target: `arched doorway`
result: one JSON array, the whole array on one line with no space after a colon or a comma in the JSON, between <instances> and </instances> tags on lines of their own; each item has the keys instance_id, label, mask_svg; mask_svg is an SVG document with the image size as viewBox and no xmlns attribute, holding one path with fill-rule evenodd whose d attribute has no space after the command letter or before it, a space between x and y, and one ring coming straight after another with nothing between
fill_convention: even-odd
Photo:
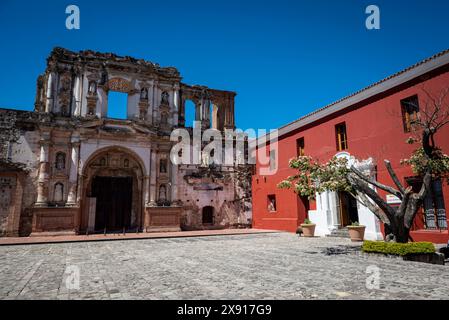
<instances>
[{"instance_id":1,"label":"arched doorway","mask_svg":"<svg viewBox=\"0 0 449 320\"><path fill-rule=\"evenodd\" d=\"M133 231L142 229L143 217L143 191L144 165L138 156L128 149L120 147L109 147L96 152L86 161L86 165L83 167L82 184L83 188L82 197L82 209L80 225L80 232L110 232L127 230Z\"/></svg>"},{"instance_id":2,"label":"arched doorway","mask_svg":"<svg viewBox=\"0 0 449 320\"><path fill-rule=\"evenodd\" d=\"M214 221L214 208L211 206L207 206L202 208L202 224L205 225L213 225Z\"/></svg>"}]
</instances>

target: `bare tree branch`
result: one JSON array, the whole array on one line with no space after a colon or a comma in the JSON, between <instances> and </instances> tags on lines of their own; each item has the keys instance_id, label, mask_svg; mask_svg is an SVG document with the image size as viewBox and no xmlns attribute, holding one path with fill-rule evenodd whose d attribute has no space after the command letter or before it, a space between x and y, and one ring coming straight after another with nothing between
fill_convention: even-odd
<instances>
[{"instance_id":1,"label":"bare tree branch","mask_svg":"<svg viewBox=\"0 0 449 320\"><path fill-rule=\"evenodd\" d=\"M367 177L361 172L353 166L351 166L351 171L355 173L359 178L366 182L387 192L395 195L402 199L402 193L397 190L389 186L384 185L378 182Z\"/></svg>"},{"instance_id":2,"label":"bare tree branch","mask_svg":"<svg viewBox=\"0 0 449 320\"><path fill-rule=\"evenodd\" d=\"M392 168L391 163L389 160L384 160L384 162L388 172L389 172L390 176L395 184L398 188L402 195L403 193L403 196L406 192L405 188L399 180L396 174Z\"/></svg>"}]
</instances>

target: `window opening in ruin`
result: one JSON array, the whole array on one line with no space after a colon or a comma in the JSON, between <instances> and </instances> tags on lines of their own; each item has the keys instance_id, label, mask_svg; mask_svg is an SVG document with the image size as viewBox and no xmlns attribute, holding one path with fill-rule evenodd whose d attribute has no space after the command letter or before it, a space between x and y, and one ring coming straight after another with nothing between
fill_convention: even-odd
<instances>
[{"instance_id":1,"label":"window opening in ruin","mask_svg":"<svg viewBox=\"0 0 449 320\"><path fill-rule=\"evenodd\" d=\"M185 103L185 127L193 127L193 123L195 120L195 104L192 102L194 101L187 100Z\"/></svg>"},{"instance_id":2,"label":"window opening in ruin","mask_svg":"<svg viewBox=\"0 0 449 320\"><path fill-rule=\"evenodd\" d=\"M108 99L107 118L127 120L127 106L128 94L126 93L119 92L113 91L109 91L108 95Z\"/></svg>"}]
</instances>

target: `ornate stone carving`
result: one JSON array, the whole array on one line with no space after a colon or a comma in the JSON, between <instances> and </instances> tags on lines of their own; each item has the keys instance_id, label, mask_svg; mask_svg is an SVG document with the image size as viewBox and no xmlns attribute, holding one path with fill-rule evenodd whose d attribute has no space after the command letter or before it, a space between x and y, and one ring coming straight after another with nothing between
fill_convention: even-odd
<instances>
[{"instance_id":1,"label":"ornate stone carving","mask_svg":"<svg viewBox=\"0 0 449 320\"><path fill-rule=\"evenodd\" d=\"M131 85L130 84L127 80L120 78L113 78L108 81L108 89L114 91L129 93L131 89Z\"/></svg>"}]
</instances>

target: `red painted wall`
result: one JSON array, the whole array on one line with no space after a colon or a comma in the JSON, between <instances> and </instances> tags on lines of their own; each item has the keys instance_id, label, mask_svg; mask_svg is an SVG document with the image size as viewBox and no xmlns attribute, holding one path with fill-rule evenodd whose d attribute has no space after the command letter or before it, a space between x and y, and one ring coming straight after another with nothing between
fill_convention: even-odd
<instances>
[{"instance_id":1,"label":"red painted wall","mask_svg":"<svg viewBox=\"0 0 449 320\"><path fill-rule=\"evenodd\" d=\"M298 197L292 190L280 190L275 186L281 181L295 172L287 167L290 159L296 157L296 140L304 136L305 142L305 154L325 162L337 153L335 133L335 125L342 122L346 123L348 142L348 152L359 160L371 157L376 160L378 173L378 180L383 183L393 185L383 163L384 158L390 160L393 167L401 180L413 175L411 168L400 165L400 160L409 157L417 145L409 145L405 142L411 133L404 133L401 110L401 100L417 94L419 99L420 109L423 109L426 103L426 96L422 90L438 93L444 88L449 87L449 71L447 67L429 75L430 79L424 81L417 80L356 106L352 106L341 113L299 129L279 138L278 165L278 170L276 174L271 176L262 176L258 175L261 164L256 164L256 173L253 177L253 228L282 230L294 232L299 224L306 218L306 212L303 207L298 201ZM449 238L447 231L421 231L411 233L415 241L427 240L437 242L447 242ZM449 153L449 124L437 134L436 141L445 153ZM267 198L269 194L276 194L277 210L274 214L267 211ZM449 186L444 182L445 207L449 210ZM316 209L313 201L309 208Z\"/></svg>"}]
</instances>

